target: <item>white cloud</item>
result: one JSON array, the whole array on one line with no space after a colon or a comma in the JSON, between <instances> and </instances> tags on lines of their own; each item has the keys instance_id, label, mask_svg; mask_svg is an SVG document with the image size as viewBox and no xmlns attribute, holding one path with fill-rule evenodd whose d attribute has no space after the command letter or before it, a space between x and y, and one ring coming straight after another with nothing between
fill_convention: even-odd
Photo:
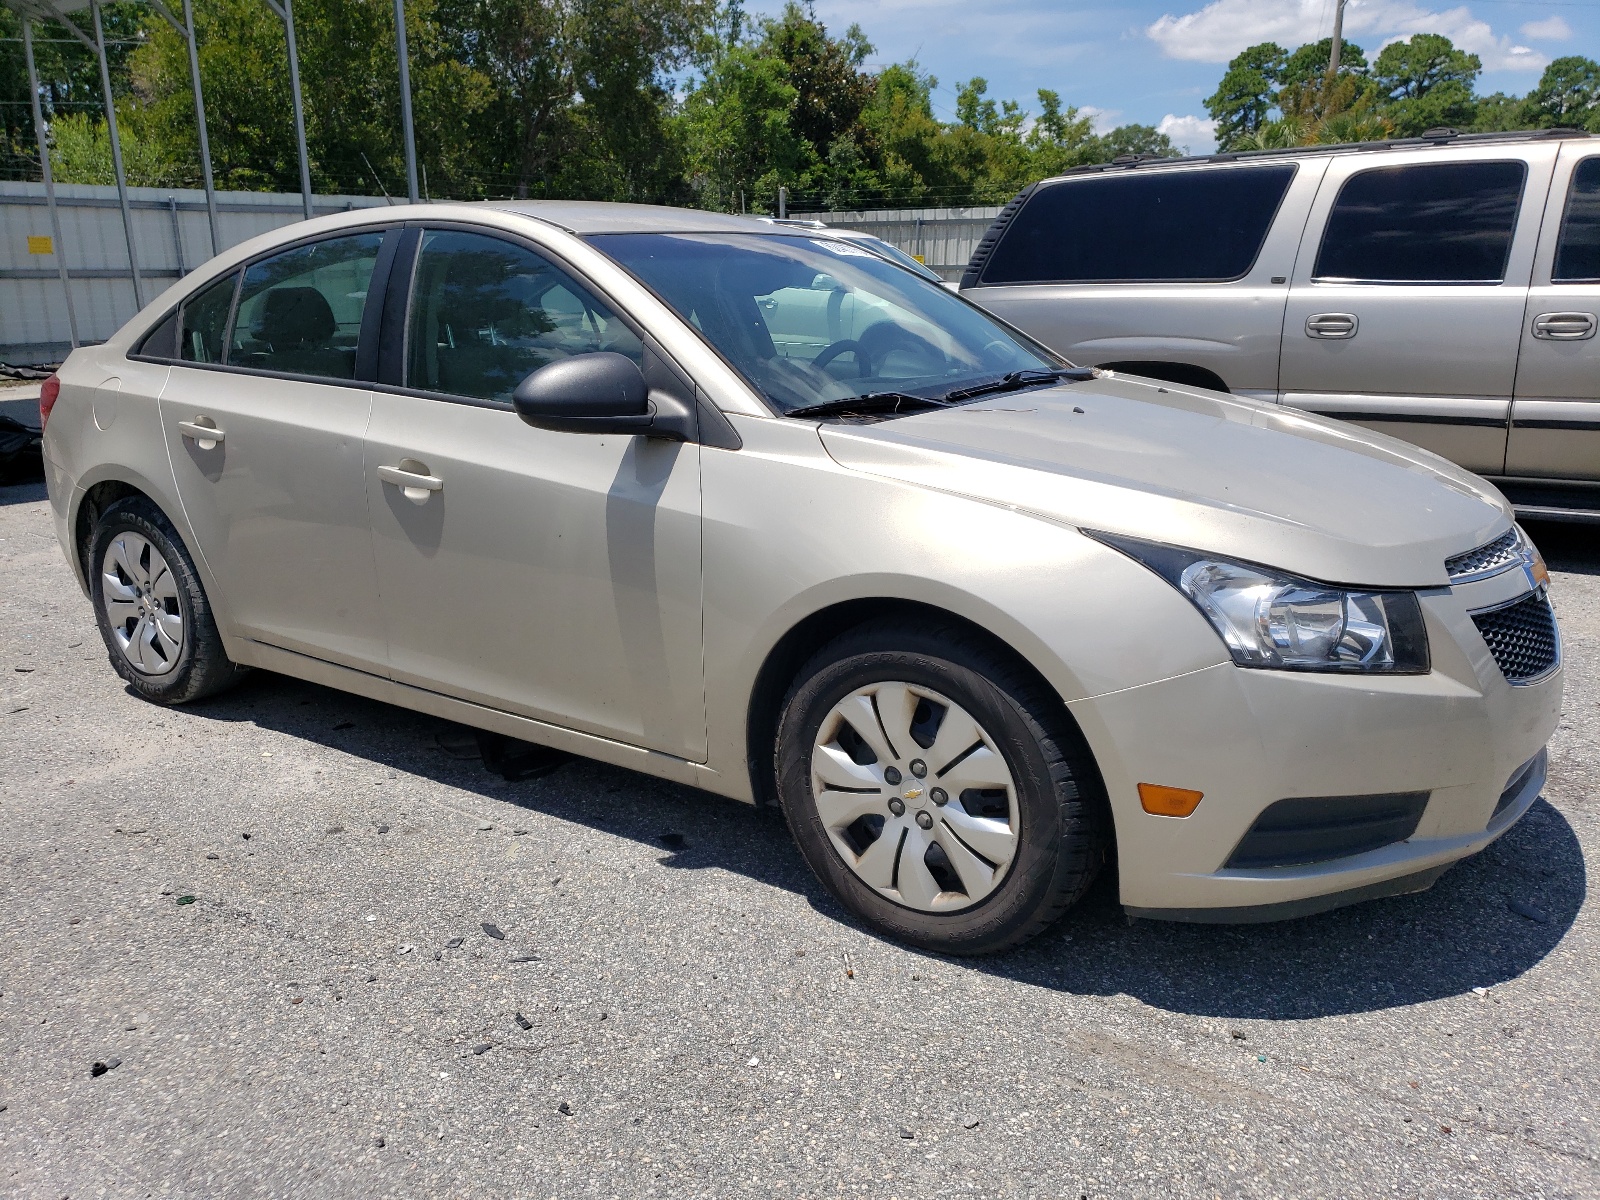
<instances>
[{"instance_id":1,"label":"white cloud","mask_svg":"<svg viewBox=\"0 0 1600 1200\"><path fill-rule=\"evenodd\" d=\"M1521 25L1520 32L1523 37L1530 40L1564 41L1573 38L1573 30L1561 16L1557 15L1543 20L1534 21Z\"/></svg>"},{"instance_id":2,"label":"white cloud","mask_svg":"<svg viewBox=\"0 0 1600 1200\"><path fill-rule=\"evenodd\" d=\"M1121 109L1106 109L1091 105L1079 105L1078 110L1080 116L1090 118L1094 133L1102 135L1109 132L1120 123L1118 119L1123 114Z\"/></svg>"},{"instance_id":3,"label":"white cloud","mask_svg":"<svg viewBox=\"0 0 1600 1200\"><path fill-rule=\"evenodd\" d=\"M1215 120L1191 115L1177 115L1169 113L1162 118L1157 127L1159 132L1168 136L1175 144L1189 153L1196 154L1211 153L1215 148Z\"/></svg>"},{"instance_id":4,"label":"white cloud","mask_svg":"<svg viewBox=\"0 0 1600 1200\"><path fill-rule=\"evenodd\" d=\"M1166 57L1192 61L1224 63L1248 45L1274 40L1289 49L1331 35L1331 8L1328 0L1214 0L1201 9L1181 15L1165 14L1147 27L1145 33L1158 44ZM1546 65L1549 59L1529 47L1514 43L1509 36L1496 34L1488 23L1473 16L1466 6L1434 11L1408 0L1349 0L1345 15L1345 38L1365 44L1370 60L1383 45L1422 31L1447 35L1458 47L1478 54L1487 70L1536 70Z\"/></svg>"}]
</instances>

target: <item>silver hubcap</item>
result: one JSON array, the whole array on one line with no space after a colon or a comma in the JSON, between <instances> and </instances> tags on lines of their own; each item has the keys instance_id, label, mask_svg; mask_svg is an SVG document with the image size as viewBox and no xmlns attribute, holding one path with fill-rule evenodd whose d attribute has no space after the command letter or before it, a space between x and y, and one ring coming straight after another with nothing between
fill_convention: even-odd
<instances>
[{"instance_id":1,"label":"silver hubcap","mask_svg":"<svg viewBox=\"0 0 1600 1200\"><path fill-rule=\"evenodd\" d=\"M1013 778L994 741L971 715L949 699L929 689L902 682L882 682L859 689L837 703L822 722L811 758L812 793L823 823L836 850L862 881L893 901L921 911L942 912L969 907L991 893L1003 879L1015 853L1020 829Z\"/></svg>"},{"instance_id":2,"label":"silver hubcap","mask_svg":"<svg viewBox=\"0 0 1600 1200\"><path fill-rule=\"evenodd\" d=\"M119 534L106 549L102 565L102 590L109 626L124 656L137 671L148 676L161 676L175 668L183 647L185 634L176 580L168 564L152 542L136 532L129 531Z\"/></svg>"}]
</instances>

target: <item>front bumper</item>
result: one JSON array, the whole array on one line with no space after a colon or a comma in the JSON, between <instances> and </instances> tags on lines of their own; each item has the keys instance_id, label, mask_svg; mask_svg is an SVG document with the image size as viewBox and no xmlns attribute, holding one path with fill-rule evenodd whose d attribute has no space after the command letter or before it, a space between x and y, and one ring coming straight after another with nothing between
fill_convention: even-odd
<instances>
[{"instance_id":1,"label":"front bumper","mask_svg":"<svg viewBox=\"0 0 1600 1200\"><path fill-rule=\"evenodd\" d=\"M1122 902L1131 915L1199 921L1255 921L1297 916L1365 899L1425 889L1452 863L1477 852L1515 823L1537 798L1545 776L1543 749L1559 720L1563 680L1560 668L1536 684L1515 687L1505 682L1470 614L1517 597L1529 584L1519 571L1421 595L1434 667L1428 676L1363 677L1243 669L1229 663L1070 705L1098 761L1111 801L1117 834ZM1426 803L1410 837L1362 853L1294 865L1242 868L1225 866L1264 810L1280 800L1302 797L1366 797L1426 793ZM1140 782L1198 790L1206 795L1192 816L1180 819L1144 813L1136 789Z\"/></svg>"}]
</instances>

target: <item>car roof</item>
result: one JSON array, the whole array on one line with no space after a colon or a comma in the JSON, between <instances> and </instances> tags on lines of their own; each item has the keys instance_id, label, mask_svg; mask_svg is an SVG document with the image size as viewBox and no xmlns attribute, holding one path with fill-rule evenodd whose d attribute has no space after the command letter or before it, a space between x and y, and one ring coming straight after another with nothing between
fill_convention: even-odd
<instances>
[{"instance_id":1,"label":"car roof","mask_svg":"<svg viewBox=\"0 0 1600 1200\"><path fill-rule=\"evenodd\" d=\"M1447 128L1429 129L1419 136L1377 141L1314 145L1276 149L1225 152L1200 156L1164 157L1153 154L1122 155L1110 162L1075 167L1042 182L1110 171L1153 167L1162 168L1251 161L1269 161L1319 155L1413 149L1434 146L1469 146L1524 143L1537 141L1592 138L1591 134L1581 129L1565 128L1485 133L1463 133Z\"/></svg>"},{"instance_id":2,"label":"car roof","mask_svg":"<svg viewBox=\"0 0 1600 1200\"><path fill-rule=\"evenodd\" d=\"M808 230L786 228L763 222L752 217L676 207L612 202L554 200L509 200L489 202L488 207L533 217L579 235L631 232L730 232L804 235Z\"/></svg>"}]
</instances>

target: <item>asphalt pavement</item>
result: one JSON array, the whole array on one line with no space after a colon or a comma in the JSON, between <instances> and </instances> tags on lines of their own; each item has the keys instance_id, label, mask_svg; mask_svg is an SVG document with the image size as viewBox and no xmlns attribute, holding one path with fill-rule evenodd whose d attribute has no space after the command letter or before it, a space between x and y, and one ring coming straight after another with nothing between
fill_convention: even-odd
<instances>
[{"instance_id":1,"label":"asphalt pavement","mask_svg":"<svg viewBox=\"0 0 1600 1200\"><path fill-rule=\"evenodd\" d=\"M510 784L485 771L460 727L265 673L213 702L165 711L131 697L117 679L52 534L42 486L0 488L0 1194L23 1197L1132 1196L1600 1196L1600 952L1587 880L1600 852L1600 529L1542 527L1568 659L1566 708L1545 796L1501 842L1450 872L1429 892L1281 924L1234 928L1125 921L1109 877L1053 931L1017 952L985 960L945 960L884 941L856 925L818 888L775 815L606 766L578 761L543 779Z\"/></svg>"}]
</instances>

